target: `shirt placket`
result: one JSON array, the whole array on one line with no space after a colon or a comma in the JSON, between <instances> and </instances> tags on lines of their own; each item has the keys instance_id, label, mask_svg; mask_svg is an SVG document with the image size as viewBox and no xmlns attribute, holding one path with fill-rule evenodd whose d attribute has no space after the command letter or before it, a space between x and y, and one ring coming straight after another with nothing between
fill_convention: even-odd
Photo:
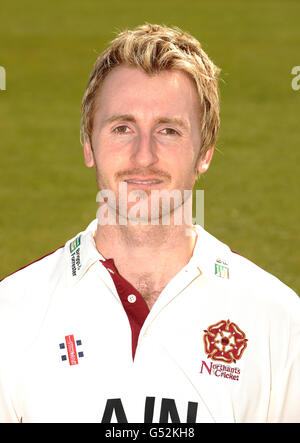
<instances>
[{"instance_id":1,"label":"shirt placket","mask_svg":"<svg viewBox=\"0 0 300 443\"><path fill-rule=\"evenodd\" d=\"M100 261L109 272L114 283L121 302L128 318L132 334L132 356L134 361L139 335L142 327L150 311L143 297L136 288L120 275L114 263L113 259L109 259Z\"/></svg>"}]
</instances>

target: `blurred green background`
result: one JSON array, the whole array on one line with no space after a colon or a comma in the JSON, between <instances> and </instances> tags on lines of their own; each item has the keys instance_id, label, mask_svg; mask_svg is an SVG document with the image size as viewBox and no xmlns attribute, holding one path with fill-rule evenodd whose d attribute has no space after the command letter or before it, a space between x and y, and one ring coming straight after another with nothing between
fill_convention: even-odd
<instances>
[{"instance_id":1,"label":"blurred green background","mask_svg":"<svg viewBox=\"0 0 300 443\"><path fill-rule=\"evenodd\" d=\"M119 30L148 22L178 26L194 35L221 70L221 131L211 167L200 181L199 187L205 190L205 228L232 248L279 278L300 294L299 174L300 154L300 92L292 89L292 67L300 64L300 1L285 1L165 0L139 1L53 0L49 2L11 0L0 4L0 65L6 68L6 91L0 91L1 176L0 181L0 278L55 249L85 227L96 215L96 184L93 170L85 168L79 136L80 102L97 54L102 51Z\"/></svg>"}]
</instances>

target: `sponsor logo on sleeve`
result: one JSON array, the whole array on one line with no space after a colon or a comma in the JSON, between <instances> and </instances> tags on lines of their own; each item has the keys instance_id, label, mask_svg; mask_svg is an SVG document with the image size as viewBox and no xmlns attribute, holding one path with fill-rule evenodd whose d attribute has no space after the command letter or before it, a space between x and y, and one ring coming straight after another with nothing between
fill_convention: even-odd
<instances>
[{"instance_id":1,"label":"sponsor logo on sleeve","mask_svg":"<svg viewBox=\"0 0 300 443\"><path fill-rule=\"evenodd\" d=\"M80 247L81 241L81 235L74 240L70 244L71 262L71 266L72 276L76 276L81 267Z\"/></svg>"},{"instance_id":2,"label":"sponsor logo on sleeve","mask_svg":"<svg viewBox=\"0 0 300 443\"><path fill-rule=\"evenodd\" d=\"M75 239L75 240L70 243L70 252L72 253L80 246L81 240L81 235L76 238Z\"/></svg>"},{"instance_id":3,"label":"sponsor logo on sleeve","mask_svg":"<svg viewBox=\"0 0 300 443\"><path fill-rule=\"evenodd\" d=\"M229 268L228 264L224 261L220 259L217 259L215 263L215 275L222 278L229 279Z\"/></svg>"}]
</instances>

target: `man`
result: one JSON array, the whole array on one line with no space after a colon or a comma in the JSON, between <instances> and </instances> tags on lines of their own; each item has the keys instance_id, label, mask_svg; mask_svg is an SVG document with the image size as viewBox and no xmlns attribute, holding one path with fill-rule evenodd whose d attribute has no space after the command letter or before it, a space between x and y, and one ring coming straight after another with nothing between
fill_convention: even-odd
<instances>
[{"instance_id":1,"label":"man","mask_svg":"<svg viewBox=\"0 0 300 443\"><path fill-rule=\"evenodd\" d=\"M235 253L185 216L185 208L190 209L192 189L198 176L206 171L211 161L219 126L219 113L217 79L218 70L193 37L177 29L147 24L134 30L121 33L97 60L83 99L81 129L85 163L95 169L99 193L98 217L86 229L53 253L3 280L1 284L1 303L0 420L6 422L180 422L277 422L300 421L300 385L298 379L300 368L300 305L297 295L277 279ZM171 197L166 207L164 196Z\"/></svg>"}]
</instances>

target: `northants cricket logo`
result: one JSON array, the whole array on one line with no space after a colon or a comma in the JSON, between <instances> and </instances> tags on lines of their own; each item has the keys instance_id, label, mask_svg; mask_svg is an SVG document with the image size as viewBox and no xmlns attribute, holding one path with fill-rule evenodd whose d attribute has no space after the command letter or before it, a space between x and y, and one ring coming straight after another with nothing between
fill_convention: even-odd
<instances>
[{"instance_id":1,"label":"northants cricket logo","mask_svg":"<svg viewBox=\"0 0 300 443\"><path fill-rule=\"evenodd\" d=\"M205 332L204 339L204 345L205 351L208 357L215 361L221 361L229 364L234 363L241 358L247 346L247 341L245 333L233 322L222 320L203 331Z\"/></svg>"}]
</instances>

